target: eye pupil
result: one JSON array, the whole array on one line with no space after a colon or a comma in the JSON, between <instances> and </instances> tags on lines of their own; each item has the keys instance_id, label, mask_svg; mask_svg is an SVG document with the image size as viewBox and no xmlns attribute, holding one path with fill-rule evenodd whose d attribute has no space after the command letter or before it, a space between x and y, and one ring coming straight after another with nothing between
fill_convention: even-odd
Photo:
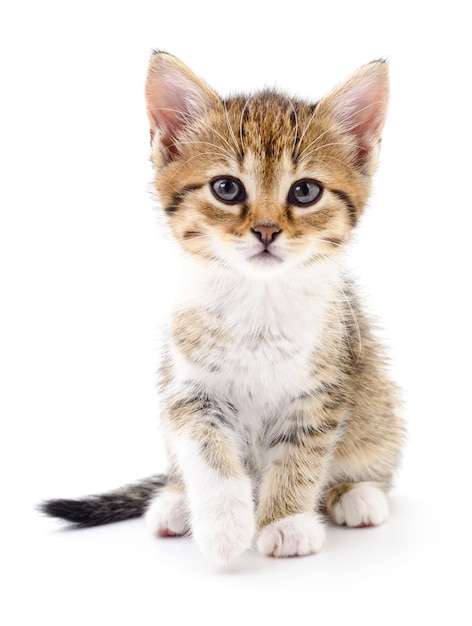
<instances>
[{"instance_id":1,"label":"eye pupil","mask_svg":"<svg viewBox=\"0 0 472 626\"><path fill-rule=\"evenodd\" d=\"M291 187L288 198L289 203L301 206L308 206L314 204L321 198L322 192L322 187L317 181L308 179L295 182Z\"/></svg>"},{"instance_id":2,"label":"eye pupil","mask_svg":"<svg viewBox=\"0 0 472 626\"><path fill-rule=\"evenodd\" d=\"M211 182L210 186L213 193L216 198L228 204L236 204L245 200L246 196L245 190L243 184L237 179L230 177L222 177L216 179Z\"/></svg>"},{"instance_id":3,"label":"eye pupil","mask_svg":"<svg viewBox=\"0 0 472 626\"><path fill-rule=\"evenodd\" d=\"M233 181L227 180L223 180L225 181L220 182L218 187L219 191L222 195L231 196L237 193L237 189L236 185Z\"/></svg>"},{"instance_id":4,"label":"eye pupil","mask_svg":"<svg viewBox=\"0 0 472 626\"><path fill-rule=\"evenodd\" d=\"M308 183L303 183L301 184L296 186L295 188L295 192L297 196L301 197L305 197L309 195L309 193L310 189Z\"/></svg>"}]
</instances>

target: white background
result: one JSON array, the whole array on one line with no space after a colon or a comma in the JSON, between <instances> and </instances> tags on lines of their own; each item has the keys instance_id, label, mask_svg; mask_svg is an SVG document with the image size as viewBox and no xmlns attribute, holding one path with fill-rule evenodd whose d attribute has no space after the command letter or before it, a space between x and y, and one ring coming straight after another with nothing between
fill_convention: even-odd
<instances>
[{"instance_id":1,"label":"white background","mask_svg":"<svg viewBox=\"0 0 472 626\"><path fill-rule=\"evenodd\" d=\"M0 17L0 178L0 305L2 517L2 624L228 624L429 624L470 624L470 542L471 412L470 401L471 343L469 301L471 260L470 144L470 35L465 2L349 2L293 0L279 3L138 1L3 2ZM155 385L159 328L171 304L177 271L170 246L159 230L158 210L149 193L152 175L148 160L148 132L143 100L143 84L148 58L153 47L173 52L223 94L274 84L314 101L365 62L384 56L391 60L392 100L375 191L352 250L352 265L391 345L392 372L403 389L410 440L392 498L392 519L382 528L358 531L329 528L327 549L316 557L278 561L247 553L227 570L207 563L190 539L156 540L148 535L141 519L87 531L64 531L36 514L34 506L40 499L98 492L166 469L157 426L159 406Z\"/></svg>"}]
</instances>

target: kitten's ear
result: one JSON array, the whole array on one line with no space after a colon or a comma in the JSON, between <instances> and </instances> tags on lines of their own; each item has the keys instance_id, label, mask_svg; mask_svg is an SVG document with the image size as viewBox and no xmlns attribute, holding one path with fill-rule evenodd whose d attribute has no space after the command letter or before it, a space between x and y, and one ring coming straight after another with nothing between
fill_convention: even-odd
<instances>
[{"instance_id":1,"label":"kitten's ear","mask_svg":"<svg viewBox=\"0 0 472 626\"><path fill-rule=\"evenodd\" d=\"M348 79L319 102L319 107L335 118L342 130L354 140L354 161L365 173L370 173L375 166L383 128L387 112L389 96L389 83L388 64L383 61L375 61L362 67Z\"/></svg>"},{"instance_id":2,"label":"kitten's ear","mask_svg":"<svg viewBox=\"0 0 472 626\"><path fill-rule=\"evenodd\" d=\"M152 56L149 66L145 89L146 102L151 132L151 142L157 135L162 154L167 161L179 154L178 137L182 130L207 109L220 101L216 93L199 78L178 59L166 53L157 52Z\"/></svg>"}]
</instances>

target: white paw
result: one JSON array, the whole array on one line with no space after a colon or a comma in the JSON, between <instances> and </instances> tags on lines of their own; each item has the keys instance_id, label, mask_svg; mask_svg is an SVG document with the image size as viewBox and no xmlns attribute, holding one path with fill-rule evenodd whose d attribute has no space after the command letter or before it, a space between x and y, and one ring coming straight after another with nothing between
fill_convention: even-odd
<instances>
[{"instance_id":1,"label":"white paw","mask_svg":"<svg viewBox=\"0 0 472 626\"><path fill-rule=\"evenodd\" d=\"M306 512L299 514L293 515L276 521L270 524L261 531L257 542L257 546L260 552L268 556L280 557L299 556L303 556L317 553L321 550L325 543L326 537L325 529L315 513Z\"/></svg>"},{"instance_id":2,"label":"white paw","mask_svg":"<svg viewBox=\"0 0 472 626\"><path fill-rule=\"evenodd\" d=\"M189 518L185 494L180 491L165 490L152 499L145 514L145 520L148 527L152 533L162 537L171 536L178 536L186 534L189 530Z\"/></svg>"},{"instance_id":3,"label":"white paw","mask_svg":"<svg viewBox=\"0 0 472 626\"><path fill-rule=\"evenodd\" d=\"M235 481L226 480L217 490L213 492L212 497L195 504L192 511L192 530L195 540L204 554L212 560L221 563L227 563L250 547L255 531L255 524L252 497L249 483L245 481L233 480Z\"/></svg>"},{"instance_id":4,"label":"white paw","mask_svg":"<svg viewBox=\"0 0 472 626\"><path fill-rule=\"evenodd\" d=\"M374 484L365 482L357 484L343 495L333 508L333 517L335 522L340 525L346 524L349 527L359 527L374 526L382 524L388 518L388 509L387 498L383 491Z\"/></svg>"}]
</instances>

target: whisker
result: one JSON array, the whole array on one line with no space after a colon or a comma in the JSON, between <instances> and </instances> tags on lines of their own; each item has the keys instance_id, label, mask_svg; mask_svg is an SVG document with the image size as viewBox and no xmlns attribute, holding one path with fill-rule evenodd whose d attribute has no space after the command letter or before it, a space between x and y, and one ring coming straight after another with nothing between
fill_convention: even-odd
<instances>
[{"instance_id":1,"label":"whisker","mask_svg":"<svg viewBox=\"0 0 472 626\"><path fill-rule=\"evenodd\" d=\"M332 125L331 127L322 132L306 146L300 155L300 159L303 156L307 149L308 149L315 143L321 139L322 137L336 128L336 125ZM300 140L300 148L301 146L301 142L305 135L307 130L308 130L308 127L306 127L301 139ZM312 118L311 116L310 123L311 123L315 113L313 113Z\"/></svg>"},{"instance_id":2,"label":"whisker","mask_svg":"<svg viewBox=\"0 0 472 626\"><path fill-rule=\"evenodd\" d=\"M329 159L334 160L343 165L346 166L346 161L345 159L341 159L332 155L323 154L321 158L324 160ZM303 160L302 162L307 160L311 155L318 151L318 148L317 148L312 151L311 151L306 155L304 155ZM336 145L334 144L325 144L328 145ZM327 147L325 146L321 146L321 148Z\"/></svg>"},{"instance_id":3,"label":"whisker","mask_svg":"<svg viewBox=\"0 0 472 626\"><path fill-rule=\"evenodd\" d=\"M322 243L327 243L333 246L338 247L343 247L345 244L341 242L332 241L328 236L324 237L322 236L318 236L314 237L310 235L296 235L297 241L298 241L303 239L313 243L321 242Z\"/></svg>"},{"instance_id":4,"label":"whisker","mask_svg":"<svg viewBox=\"0 0 472 626\"><path fill-rule=\"evenodd\" d=\"M239 128L241 146L244 154L244 150L243 131L243 121L245 111L249 103L253 96L249 96L246 101L241 112Z\"/></svg>"},{"instance_id":5,"label":"whisker","mask_svg":"<svg viewBox=\"0 0 472 626\"><path fill-rule=\"evenodd\" d=\"M298 142L297 153L297 159L301 146L301 144L313 120L316 113L316 106L308 122L305 126L303 131L302 132Z\"/></svg>"},{"instance_id":6,"label":"whisker","mask_svg":"<svg viewBox=\"0 0 472 626\"><path fill-rule=\"evenodd\" d=\"M226 138L213 127L204 120L200 118L199 122L203 124L210 130L216 134L226 145L229 149L231 151L230 154L233 154L233 147L226 139Z\"/></svg>"},{"instance_id":7,"label":"whisker","mask_svg":"<svg viewBox=\"0 0 472 626\"><path fill-rule=\"evenodd\" d=\"M331 142L323 144L322 145L315 148L310 152L310 155L319 150L323 149L327 147L339 145L346 145L345 142L339 141L337 142ZM302 159L307 151L313 144L317 142L319 138L316 139L309 143L309 145L305 147L301 154L299 158Z\"/></svg>"},{"instance_id":8,"label":"whisker","mask_svg":"<svg viewBox=\"0 0 472 626\"><path fill-rule=\"evenodd\" d=\"M218 136L221 140L225 143L229 150L225 154L230 157L234 155L233 147L226 139L226 138L207 122L202 117L198 118L198 123L203 125ZM159 107L157 110L170 112L177 113L180 118L184 121L184 124L188 124L193 121L195 121L193 116L178 109L167 107ZM186 143L193 143L189 141L175 141L172 145L174 146L183 145ZM222 148L213 144L215 148L216 147L222 150ZM235 144L238 151L239 153L239 147ZM212 143L203 141L200 143Z\"/></svg>"},{"instance_id":9,"label":"whisker","mask_svg":"<svg viewBox=\"0 0 472 626\"><path fill-rule=\"evenodd\" d=\"M347 111L343 118L344 122L347 126L347 130L351 131L361 126L364 122L360 120L358 124L350 123L355 114L356 118L361 113L372 107L374 107L383 103L380 101L375 101L360 109L356 109L352 111ZM339 125L334 125L324 131L308 144L301 153L299 158L303 158L306 152L309 148L326 134L338 126ZM316 113L316 109L315 109L300 139L299 146L304 137ZM331 143L323 145L323 147L337 144ZM337 145L344 145L340 141Z\"/></svg>"},{"instance_id":10,"label":"whisker","mask_svg":"<svg viewBox=\"0 0 472 626\"><path fill-rule=\"evenodd\" d=\"M293 111L295 119L295 125L293 145L292 152L292 157L293 161L296 161L298 157L298 153L300 145L299 143L297 144L298 137L299 123L297 111L295 106L290 98L287 99Z\"/></svg>"},{"instance_id":11,"label":"whisker","mask_svg":"<svg viewBox=\"0 0 472 626\"><path fill-rule=\"evenodd\" d=\"M214 143L209 141L197 140L187 140L185 141L179 141L177 145L185 145L200 144L207 145L211 146L220 151L222 155L226 156L231 159L234 155L227 150L222 147ZM172 146L176 146L177 144L173 142Z\"/></svg>"},{"instance_id":12,"label":"whisker","mask_svg":"<svg viewBox=\"0 0 472 626\"><path fill-rule=\"evenodd\" d=\"M227 101L223 101L225 113L226 123L235 147L241 159L244 155L241 147L238 143L233 129L229 119L228 111L227 106Z\"/></svg>"},{"instance_id":13,"label":"whisker","mask_svg":"<svg viewBox=\"0 0 472 626\"><path fill-rule=\"evenodd\" d=\"M221 153L216 152L212 151L207 151L209 152L205 152L199 153L185 160L180 166L173 174L169 182L170 182L175 179L175 177L179 174L183 167L184 167L194 159L197 158L208 155L212 155L217 157L221 157ZM174 187L175 191L179 191L177 190L179 189Z\"/></svg>"}]
</instances>

